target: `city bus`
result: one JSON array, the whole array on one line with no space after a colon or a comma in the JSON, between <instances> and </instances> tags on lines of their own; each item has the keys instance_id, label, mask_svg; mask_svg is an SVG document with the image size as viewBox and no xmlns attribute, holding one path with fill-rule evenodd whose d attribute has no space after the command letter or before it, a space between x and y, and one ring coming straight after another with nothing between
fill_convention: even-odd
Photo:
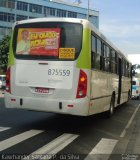
<instances>
[{"instance_id":1,"label":"city bus","mask_svg":"<svg viewBox=\"0 0 140 160\"><path fill-rule=\"evenodd\" d=\"M115 107L119 106L119 105L128 101L131 93L131 64L125 55L119 50L87 20L74 18L39 18L35 19L25 20L14 23L11 40L8 67L6 77L5 106L8 108L16 108L37 111L50 112L62 114L67 114L81 116L87 116L99 113L104 112L109 116L113 115Z\"/></svg>"},{"instance_id":2,"label":"city bus","mask_svg":"<svg viewBox=\"0 0 140 160\"><path fill-rule=\"evenodd\" d=\"M132 98L135 98L140 99L140 78L134 77L133 76L132 83Z\"/></svg>"}]
</instances>

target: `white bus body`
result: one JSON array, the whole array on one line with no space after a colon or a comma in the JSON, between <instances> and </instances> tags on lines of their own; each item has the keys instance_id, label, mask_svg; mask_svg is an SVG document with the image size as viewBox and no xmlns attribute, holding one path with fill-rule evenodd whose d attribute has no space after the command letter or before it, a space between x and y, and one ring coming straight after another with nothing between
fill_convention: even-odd
<instances>
[{"instance_id":1,"label":"white bus body","mask_svg":"<svg viewBox=\"0 0 140 160\"><path fill-rule=\"evenodd\" d=\"M41 18L39 19L27 20L16 23L13 28L13 34L11 42L9 60L9 65L7 73L7 80L5 96L5 103L7 108L15 108L39 111L51 112L63 114L86 116L107 111L111 116L113 113L113 108L125 102L127 102L130 94L131 83L130 72L131 65L123 54L115 47L87 20L68 18ZM17 46L21 37L21 32L26 29L30 34L30 50L23 54ZM101 41L101 45L98 54L98 45L96 48L96 52L94 55L94 42L93 35L96 42ZM47 46L40 51L33 45L38 45L37 47L45 44ZM54 39L48 35L52 33L59 35ZM108 57L106 48L109 48L109 57ZM37 36L39 41L33 41ZM46 39L42 41L44 35ZM101 54L99 60L97 57ZM104 52L103 49L103 44L104 46ZM54 49L52 53L52 48Z\"/></svg>"}]
</instances>

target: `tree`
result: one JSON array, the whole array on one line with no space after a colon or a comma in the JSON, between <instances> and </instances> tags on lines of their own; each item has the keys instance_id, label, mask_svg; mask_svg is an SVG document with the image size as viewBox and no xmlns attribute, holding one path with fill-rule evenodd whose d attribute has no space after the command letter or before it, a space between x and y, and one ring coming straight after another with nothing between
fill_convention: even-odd
<instances>
[{"instance_id":1,"label":"tree","mask_svg":"<svg viewBox=\"0 0 140 160\"><path fill-rule=\"evenodd\" d=\"M0 71L4 73L6 72L8 60L9 47L10 43L10 35L9 37L8 35L4 37L0 42Z\"/></svg>"}]
</instances>

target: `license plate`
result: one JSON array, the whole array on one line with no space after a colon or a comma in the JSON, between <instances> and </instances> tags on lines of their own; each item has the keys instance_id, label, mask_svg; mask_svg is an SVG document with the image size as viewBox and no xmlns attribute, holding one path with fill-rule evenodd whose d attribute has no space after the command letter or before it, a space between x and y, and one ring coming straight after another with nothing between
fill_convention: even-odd
<instances>
[{"instance_id":1,"label":"license plate","mask_svg":"<svg viewBox=\"0 0 140 160\"><path fill-rule=\"evenodd\" d=\"M49 89L48 88L44 88L38 87L36 89L35 87L35 92L38 93L43 93L46 94L44 93L49 93Z\"/></svg>"}]
</instances>

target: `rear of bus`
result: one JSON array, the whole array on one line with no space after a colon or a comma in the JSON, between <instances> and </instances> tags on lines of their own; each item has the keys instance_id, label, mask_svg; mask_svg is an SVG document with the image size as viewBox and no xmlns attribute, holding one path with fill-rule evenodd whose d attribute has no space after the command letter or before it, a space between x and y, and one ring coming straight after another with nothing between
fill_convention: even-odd
<instances>
[{"instance_id":1,"label":"rear of bus","mask_svg":"<svg viewBox=\"0 0 140 160\"><path fill-rule=\"evenodd\" d=\"M26 21L17 22L13 28L13 31L10 49L9 61L7 73L6 77L6 81L5 104L7 108L15 108L31 110L50 112L66 114L79 115L85 116L88 115L89 106L90 88L90 57L89 53L90 43L86 40L89 39L90 31L86 27L89 22L78 19L40 18L42 19L24 20ZM85 46L85 42L87 42Z\"/></svg>"}]
</instances>

